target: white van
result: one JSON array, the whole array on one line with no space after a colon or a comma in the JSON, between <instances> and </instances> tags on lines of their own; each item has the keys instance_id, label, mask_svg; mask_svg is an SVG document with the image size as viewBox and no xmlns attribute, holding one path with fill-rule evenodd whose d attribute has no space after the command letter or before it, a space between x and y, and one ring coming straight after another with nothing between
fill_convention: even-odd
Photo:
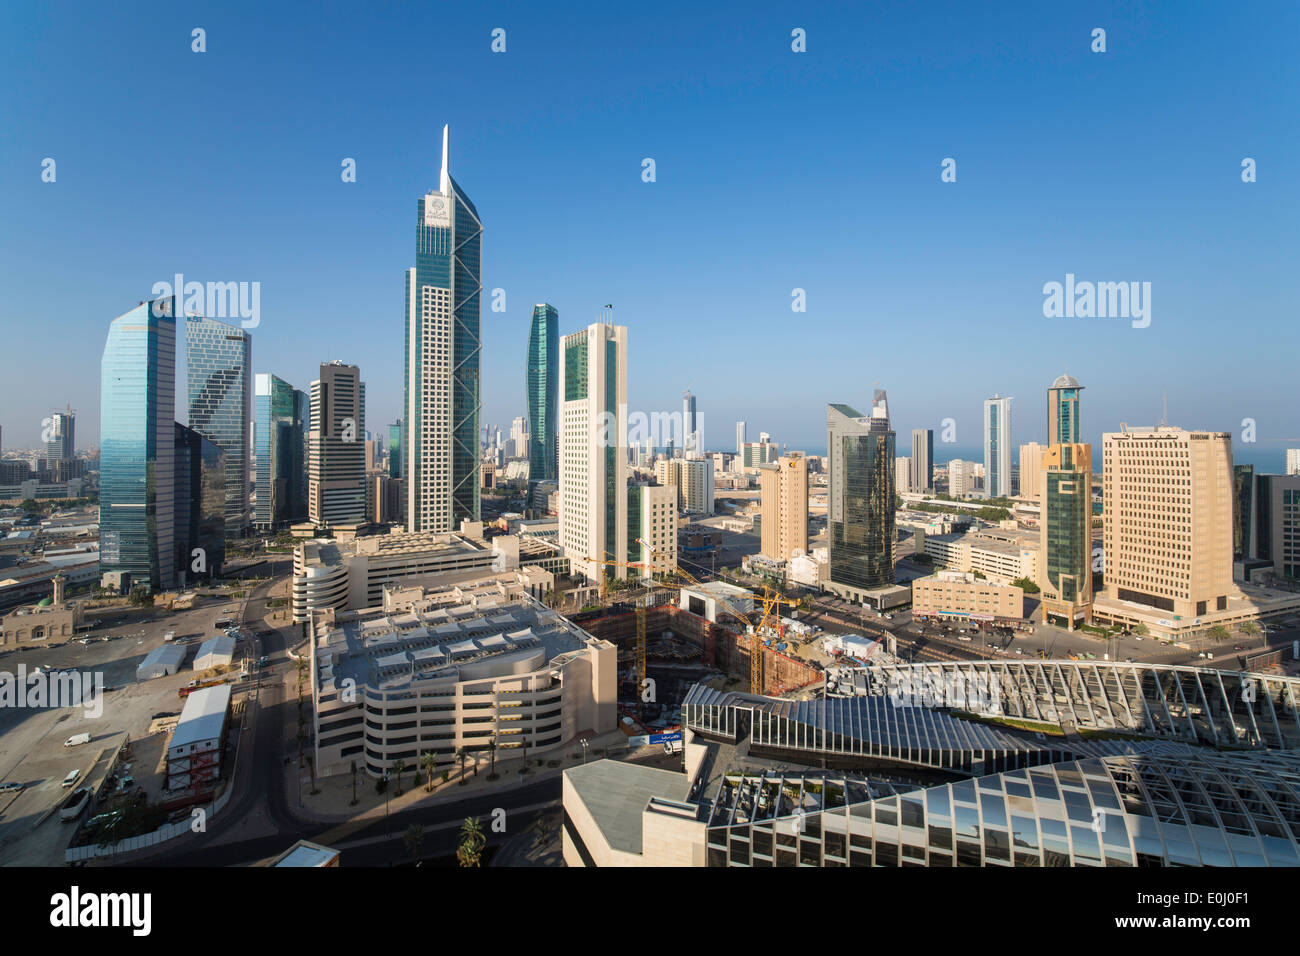
<instances>
[{"instance_id":1,"label":"white van","mask_svg":"<svg viewBox=\"0 0 1300 956\"><path fill-rule=\"evenodd\" d=\"M73 769L66 775L61 784L64 789L71 788L77 781L81 775L81 769Z\"/></svg>"},{"instance_id":2,"label":"white van","mask_svg":"<svg viewBox=\"0 0 1300 956\"><path fill-rule=\"evenodd\" d=\"M170 631L165 634L164 638L164 642L173 642L176 637L176 632Z\"/></svg>"},{"instance_id":3,"label":"white van","mask_svg":"<svg viewBox=\"0 0 1300 956\"><path fill-rule=\"evenodd\" d=\"M68 737L64 744L65 747L70 747L77 746L89 743L91 736L88 732L85 732Z\"/></svg>"}]
</instances>

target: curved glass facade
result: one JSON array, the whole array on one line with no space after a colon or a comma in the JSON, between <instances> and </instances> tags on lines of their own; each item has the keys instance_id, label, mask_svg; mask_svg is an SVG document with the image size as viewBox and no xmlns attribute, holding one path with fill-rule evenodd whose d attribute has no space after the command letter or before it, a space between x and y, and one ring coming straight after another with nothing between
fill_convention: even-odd
<instances>
[{"instance_id":1,"label":"curved glass facade","mask_svg":"<svg viewBox=\"0 0 1300 956\"><path fill-rule=\"evenodd\" d=\"M190 427L217 445L226 454L226 493L225 524L227 537L238 537L248 529L249 518L251 394L251 335L242 328L197 315L188 315L186 321L188 414Z\"/></svg>"},{"instance_id":2,"label":"curved glass facade","mask_svg":"<svg viewBox=\"0 0 1300 956\"><path fill-rule=\"evenodd\" d=\"M866 590L892 586L895 582L895 434L890 428L883 393L878 390L876 408L885 408L884 416L864 417L849 405L828 405L828 454L830 459L828 491L829 577L833 583Z\"/></svg>"},{"instance_id":3,"label":"curved glass facade","mask_svg":"<svg viewBox=\"0 0 1300 956\"><path fill-rule=\"evenodd\" d=\"M143 303L111 322L101 365L100 510L101 572L129 572L133 584L145 584L155 591L175 585L174 522L174 444L176 325L174 296Z\"/></svg>"},{"instance_id":4,"label":"curved glass facade","mask_svg":"<svg viewBox=\"0 0 1300 956\"><path fill-rule=\"evenodd\" d=\"M558 411L558 367L559 345L557 337L558 313L553 306L543 303L534 306L527 357L526 388L529 434L529 481L547 480L554 481L558 479L556 418Z\"/></svg>"}]
</instances>

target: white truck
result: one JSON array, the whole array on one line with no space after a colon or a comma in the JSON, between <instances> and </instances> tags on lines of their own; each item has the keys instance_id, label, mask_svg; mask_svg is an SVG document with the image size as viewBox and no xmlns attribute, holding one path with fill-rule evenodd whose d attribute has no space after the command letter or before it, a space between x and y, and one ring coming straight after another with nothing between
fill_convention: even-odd
<instances>
[{"instance_id":1,"label":"white truck","mask_svg":"<svg viewBox=\"0 0 1300 956\"><path fill-rule=\"evenodd\" d=\"M64 743L64 747L70 747L77 746L89 743L91 736L89 732L84 732L68 737Z\"/></svg>"}]
</instances>

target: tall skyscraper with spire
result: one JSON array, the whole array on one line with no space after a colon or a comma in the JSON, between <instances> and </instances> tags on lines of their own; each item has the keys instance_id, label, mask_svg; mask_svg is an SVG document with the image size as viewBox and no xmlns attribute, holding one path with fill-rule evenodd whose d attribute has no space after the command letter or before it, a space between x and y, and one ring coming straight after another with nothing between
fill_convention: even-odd
<instances>
[{"instance_id":1,"label":"tall skyscraper with spire","mask_svg":"<svg viewBox=\"0 0 1300 956\"><path fill-rule=\"evenodd\" d=\"M531 482L557 479L557 441L556 418L558 407L558 313L554 306L539 302L533 309L527 358L526 382L529 476Z\"/></svg>"},{"instance_id":2,"label":"tall skyscraper with spire","mask_svg":"<svg viewBox=\"0 0 1300 956\"><path fill-rule=\"evenodd\" d=\"M890 424L886 391L876 388L869 417L844 404L828 404L828 456L829 460L828 503L829 560L828 589L844 598L860 602L866 599L866 592L895 584L896 515L895 434Z\"/></svg>"},{"instance_id":3,"label":"tall skyscraper with spire","mask_svg":"<svg viewBox=\"0 0 1300 956\"><path fill-rule=\"evenodd\" d=\"M475 207L449 173L449 128L444 126L439 187L417 201L416 266L406 271L404 419L407 528L412 531L449 531L458 528L462 519L478 520L480 513L479 451L480 382L481 252L482 225Z\"/></svg>"}]
</instances>

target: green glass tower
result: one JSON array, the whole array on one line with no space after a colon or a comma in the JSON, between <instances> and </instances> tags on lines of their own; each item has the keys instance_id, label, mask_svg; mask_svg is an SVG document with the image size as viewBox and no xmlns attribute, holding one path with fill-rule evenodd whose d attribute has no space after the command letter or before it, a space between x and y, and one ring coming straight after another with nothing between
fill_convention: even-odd
<instances>
[{"instance_id":1,"label":"green glass tower","mask_svg":"<svg viewBox=\"0 0 1300 956\"><path fill-rule=\"evenodd\" d=\"M886 393L877 389L870 416L864 416L850 406L839 404L828 405L828 431L829 481L828 494L829 578L832 585L839 585L851 599L861 599L861 592L895 585L895 433L890 426Z\"/></svg>"},{"instance_id":2,"label":"green glass tower","mask_svg":"<svg viewBox=\"0 0 1300 956\"><path fill-rule=\"evenodd\" d=\"M1074 378L1068 375L1062 375L1055 380L1048 391L1048 417L1049 431L1048 444L1076 444L1081 442L1080 411L1080 403L1082 387Z\"/></svg>"},{"instance_id":3,"label":"green glass tower","mask_svg":"<svg viewBox=\"0 0 1300 956\"><path fill-rule=\"evenodd\" d=\"M404 388L405 468L408 531L452 531L463 521L480 519L479 434L480 399L481 223L475 207L449 173L449 134L444 126L440 186L417 201L416 266L406 271L405 374Z\"/></svg>"},{"instance_id":4,"label":"green glass tower","mask_svg":"<svg viewBox=\"0 0 1300 956\"><path fill-rule=\"evenodd\" d=\"M526 392L529 435L529 481L557 480L557 442L556 419L558 408L558 341L557 337L558 311L546 302L534 305L527 357Z\"/></svg>"}]
</instances>

